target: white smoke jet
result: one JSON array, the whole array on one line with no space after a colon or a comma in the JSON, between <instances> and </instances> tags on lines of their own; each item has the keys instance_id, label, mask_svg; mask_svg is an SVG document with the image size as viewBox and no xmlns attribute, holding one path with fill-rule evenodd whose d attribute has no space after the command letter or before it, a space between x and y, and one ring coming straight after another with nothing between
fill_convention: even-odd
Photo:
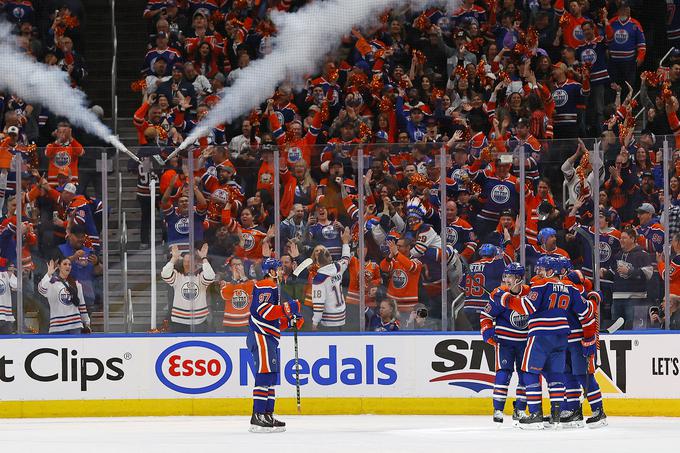
<instances>
[{"instance_id":1,"label":"white smoke jet","mask_svg":"<svg viewBox=\"0 0 680 453\"><path fill-rule=\"evenodd\" d=\"M422 10L431 6L445 6L450 13L459 4L459 0L329 0L313 2L294 13L272 13L272 19L278 30L277 34L273 39L273 51L263 58L254 61L245 68L239 71L239 75L232 85L224 90L222 99L199 124L177 149L177 153L208 133L211 129L223 123L230 123L265 101L284 80L299 81L304 75L316 72L326 56L338 47L337 42L354 27L362 27L377 21L380 14L388 9L409 5L416 10Z\"/></svg>"},{"instance_id":2,"label":"white smoke jet","mask_svg":"<svg viewBox=\"0 0 680 453\"><path fill-rule=\"evenodd\" d=\"M27 101L43 105L56 115L65 117L73 124L95 135L108 142L118 149L138 160L112 133L87 106L85 93L71 87L68 74L57 67L40 63L32 59L18 46L16 36L12 35L12 25L4 21L0 21L0 90L12 93Z\"/></svg>"}]
</instances>

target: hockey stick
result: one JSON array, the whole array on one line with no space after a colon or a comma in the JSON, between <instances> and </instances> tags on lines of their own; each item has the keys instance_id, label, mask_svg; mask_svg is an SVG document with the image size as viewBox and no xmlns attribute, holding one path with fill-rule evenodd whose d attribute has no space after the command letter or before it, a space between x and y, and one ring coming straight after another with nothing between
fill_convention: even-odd
<instances>
[{"instance_id":1,"label":"hockey stick","mask_svg":"<svg viewBox=\"0 0 680 453\"><path fill-rule=\"evenodd\" d=\"M607 330L607 333L612 334L618 331L624 325L625 321L623 317L619 317Z\"/></svg>"},{"instance_id":2,"label":"hockey stick","mask_svg":"<svg viewBox=\"0 0 680 453\"><path fill-rule=\"evenodd\" d=\"M300 277L298 276L314 262L311 258L308 258L304 260L293 270L293 275L296 277Z\"/></svg>"},{"instance_id":3,"label":"hockey stick","mask_svg":"<svg viewBox=\"0 0 680 453\"><path fill-rule=\"evenodd\" d=\"M296 397L297 411L299 415L301 412L300 385L299 362L298 339L298 333L297 318L292 318L294 333L294 357L295 371L296 393Z\"/></svg>"}]
</instances>

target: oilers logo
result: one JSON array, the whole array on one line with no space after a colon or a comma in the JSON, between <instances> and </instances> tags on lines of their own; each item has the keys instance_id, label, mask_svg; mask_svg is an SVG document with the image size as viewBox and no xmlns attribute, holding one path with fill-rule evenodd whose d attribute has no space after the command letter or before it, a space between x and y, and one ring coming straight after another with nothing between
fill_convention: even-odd
<instances>
[{"instance_id":1,"label":"oilers logo","mask_svg":"<svg viewBox=\"0 0 680 453\"><path fill-rule=\"evenodd\" d=\"M176 222L175 227L176 231L181 235L185 235L189 234L189 218L187 217L182 217Z\"/></svg>"},{"instance_id":2,"label":"oilers logo","mask_svg":"<svg viewBox=\"0 0 680 453\"><path fill-rule=\"evenodd\" d=\"M451 179L453 179L456 183L461 184L464 182L463 179L463 173L462 169L459 168L454 170L451 174Z\"/></svg>"},{"instance_id":3,"label":"oilers logo","mask_svg":"<svg viewBox=\"0 0 680 453\"><path fill-rule=\"evenodd\" d=\"M7 290L7 286L5 282L1 280L0 281L0 296L4 295L5 294Z\"/></svg>"},{"instance_id":4,"label":"oilers logo","mask_svg":"<svg viewBox=\"0 0 680 453\"><path fill-rule=\"evenodd\" d=\"M286 123L285 118L282 112L280 111L275 111L275 113L277 117L280 124L283 125Z\"/></svg>"},{"instance_id":5,"label":"oilers logo","mask_svg":"<svg viewBox=\"0 0 680 453\"><path fill-rule=\"evenodd\" d=\"M62 287L59 292L58 296L58 300L64 305L72 305L72 297L69 291L64 287Z\"/></svg>"},{"instance_id":6,"label":"oilers logo","mask_svg":"<svg viewBox=\"0 0 680 453\"><path fill-rule=\"evenodd\" d=\"M498 204L502 204L507 203L510 199L510 189L504 185L501 184L494 186L491 192L491 198L494 202Z\"/></svg>"},{"instance_id":7,"label":"oilers logo","mask_svg":"<svg viewBox=\"0 0 680 453\"><path fill-rule=\"evenodd\" d=\"M300 148L296 147L292 147L288 149L288 160L293 163L299 161L302 157L302 152Z\"/></svg>"},{"instance_id":8,"label":"oilers logo","mask_svg":"<svg viewBox=\"0 0 680 453\"><path fill-rule=\"evenodd\" d=\"M620 29L616 31L614 35L614 39L617 44L623 44L627 42L629 37L628 32L624 29Z\"/></svg>"},{"instance_id":9,"label":"oilers logo","mask_svg":"<svg viewBox=\"0 0 680 453\"><path fill-rule=\"evenodd\" d=\"M555 103L556 107L561 107L565 105L567 103L568 99L568 95L566 91L562 89L558 89L554 91L552 96Z\"/></svg>"},{"instance_id":10,"label":"oilers logo","mask_svg":"<svg viewBox=\"0 0 680 453\"><path fill-rule=\"evenodd\" d=\"M400 289L405 288L408 282L408 277L406 273L402 270L400 269L396 269L398 270L395 270L392 276L392 281L393 285L396 289Z\"/></svg>"},{"instance_id":11,"label":"oilers logo","mask_svg":"<svg viewBox=\"0 0 680 453\"><path fill-rule=\"evenodd\" d=\"M64 151L61 151L56 154L54 158L54 162L55 166L62 168L67 167L70 165L71 161L71 157L69 153Z\"/></svg>"},{"instance_id":12,"label":"oilers logo","mask_svg":"<svg viewBox=\"0 0 680 453\"><path fill-rule=\"evenodd\" d=\"M231 303L234 309L241 310L248 306L249 300L249 296L243 289L238 289L233 292Z\"/></svg>"},{"instance_id":13,"label":"oilers logo","mask_svg":"<svg viewBox=\"0 0 680 453\"><path fill-rule=\"evenodd\" d=\"M606 262L611 258L612 254L612 250L611 246L608 242L602 241L599 243L600 255L600 262L602 263Z\"/></svg>"},{"instance_id":14,"label":"oilers logo","mask_svg":"<svg viewBox=\"0 0 680 453\"><path fill-rule=\"evenodd\" d=\"M323 237L328 240L335 239L338 237L338 233L334 226L331 224L332 225L327 225L322 228L321 232Z\"/></svg>"},{"instance_id":15,"label":"oilers logo","mask_svg":"<svg viewBox=\"0 0 680 453\"><path fill-rule=\"evenodd\" d=\"M514 311L512 311L510 315L510 323L516 328L522 330L527 328L528 324L528 315L522 315Z\"/></svg>"},{"instance_id":16,"label":"oilers logo","mask_svg":"<svg viewBox=\"0 0 680 453\"><path fill-rule=\"evenodd\" d=\"M454 245L458 242L458 233L456 229L452 227L447 227L446 232L447 243Z\"/></svg>"},{"instance_id":17,"label":"oilers logo","mask_svg":"<svg viewBox=\"0 0 680 453\"><path fill-rule=\"evenodd\" d=\"M248 251L252 250L255 245L255 240L252 234L246 232L242 234L243 244L243 246L244 250Z\"/></svg>"},{"instance_id":18,"label":"oilers logo","mask_svg":"<svg viewBox=\"0 0 680 453\"><path fill-rule=\"evenodd\" d=\"M199 289L198 285L194 282L187 282L182 285L181 290L182 297L186 300L193 300L197 299L199 293Z\"/></svg>"},{"instance_id":19,"label":"oilers logo","mask_svg":"<svg viewBox=\"0 0 680 453\"><path fill-rule=\"evenodd\" d=\"M581 59L582 63L594 65L596 63L597 59L597 54L594 49L590 48L586 48L581 54Z\"/></svg>"},{"instance_id":20,"label":"oilers logo","mask_svg":"<svg viewBox=\"0 0 680 453\"><path fill-rule=\"evenodd\" d=\"M260 175L260 182L263 184L267 184L267 185L272 183L272 179L273 179L271 174L265 172Z\"/></svg>"},{"instance_id":21,"label":"oilers logo","mask_svg":"<svg viewBox=\"0 0 680 453\"><path fill-rule=\"evenodd\" d=\"M217 189L212 193L211 198L216 202L218 202L222 204L226 204L228 199L227 192L223 189Z\"/></svg>"},{"instance_id":22,"label":"oilers logo","mask_svg":"<svg viewBox=\"0 0 680 453\"><path fill-rule=\"evenodd\" d=\"M573 36L576 40L583 41L584 39L584 34L582 29L580 25L577 25L573 30Z\"/></svg>"},{"instance_id":23,"label":"oilers logo","mask_svg":"<svg viewBox=\"0 0 680 453\"><path fill-rule=\"evenodd\" d=\"M21 19L25 16L25 12L26 12L23 8L19 7L15 7L12 11L12 15L17 19Z\"/></svg>"}]
</instances>

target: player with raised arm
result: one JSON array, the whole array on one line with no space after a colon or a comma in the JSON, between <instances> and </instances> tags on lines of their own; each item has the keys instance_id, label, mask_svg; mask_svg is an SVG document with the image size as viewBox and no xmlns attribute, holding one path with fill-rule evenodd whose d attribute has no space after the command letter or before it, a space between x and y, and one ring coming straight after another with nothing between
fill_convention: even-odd
<instances>
[{"instance_id":1,"label":"player with raised arm","mask_svg":"<svg viewBox=\"0 0 680 453\"><path fill-rule=\"evenodd\" d=\"M526 396L524 384L524 374L521 370L521 366L527 339L527 330L528 316L520 314L503 305L503 301L509 297L524 297L530 292L529 286L523 284L524 280L525 269L520 263L512 262L505 267L502 277L502 285L491 292L491 300L480 314L481 331L484 341L494 346L496 361L495 368L496 372L493 395L493 406L494 410L493 419L494 423L503 423L503 412L513 371L517 370L519 381L516 391L516 400L513 412L513 423L518 423L520 419L526 417Z\"/></svg>"},{"instance_id":2,"label":"player with raised arm","mask_svg":"<svg viewBox=\"0 0 680 453\"><path fill-rule=\"evenodd\" d=\"M603 409L602 396L599 385L594 377L595 367L595 356L585 357L583 345L583 328L579 319L572 311L568 311L567 315L571 331L569 335L566 359L565 383L566 391L560 422L565 427L573 427L580 428L586 426L593 428L607 425L606 416ZM580 271L572 269L570 260L563 257L558 258L560 278L576 287L584 298L593 305L594 318L587 322L596 325L596 315L601 299L600 294L593 290L592 284ZM585 393L593 414L585 424L580 402L581 392L581 386Z\"/></svg>"},{"instance_id":3,"label":"player with raised arm","mask_svg":"<svg viewBox=\"0 0 680 453\"><path fill-rule=\"evenodd\" d=\"M520 420L519 427L523 429L544 429L541 404L542 396L540 378L541 374L547 379L551 403L550 423L552 427L559 427L561 407L565 394L564 375L568 338L570 331L567 315L567 311L573 311L578 317L584 331L584 338L582 342L584 355L590 356L595 354L595 323L591 322L594 314L592 305L583 299L579 291L572 284L562 281L558 277L560 266L556 259L550 257L543 276L533 281L529 294L523 297L507 297L502 303L521 314L529 315L528 338L521 369L525 372L525 381L528 405L530 412L529 416Z\"/></svg>"},{"instance_id":4,"label":"player with raised arm","mask_svg":"<svg viewBox=\"0 0 680 453\"><path fill-rule=\"evenodd\" d=\"M250 423L250 431L260 433L285 431L285 423L274 418L275 394L274 386L278 381L280 370L280 361L278 350L280 331L295 324L299 329L304 321L300 313L300 303L295 300L289 302L280 300L280 295L278 286L282 275L282 264L278 259L268 258L261 263L262 270L265 275L263 279L256 282L253 289L248 333L246 343L252 355L256 372L253 393L253 412Z\"/></svg>"}]
</instances>

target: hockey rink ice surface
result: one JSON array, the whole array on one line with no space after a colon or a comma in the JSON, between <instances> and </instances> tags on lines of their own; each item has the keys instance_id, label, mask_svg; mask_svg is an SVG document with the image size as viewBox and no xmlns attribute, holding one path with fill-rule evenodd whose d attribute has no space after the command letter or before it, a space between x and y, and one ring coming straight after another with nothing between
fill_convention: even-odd
<instances>
[{"instance_id":1,"label":"hockey rink ice surface","mask_svg":"<svg viewBox=\"0 0 680 453\"><path fill-rule=\"evenodd\" d=\"M609 426L598 429L523 431L511 427L509 416L501 429L492 425L491 416L397 416L356 415L352 416L290 416L280 417L289 424L287 433L269 434L248 433L249 417L175 417L8 419L0 420L0 446L4 452L25 451L47 451L53 453L85 451L102 452L199 452L308 452L449 452L540 451L553 453L596 452L680 452L680 418L644 417L609 417Z\"/></svg>"}]
</instances>

